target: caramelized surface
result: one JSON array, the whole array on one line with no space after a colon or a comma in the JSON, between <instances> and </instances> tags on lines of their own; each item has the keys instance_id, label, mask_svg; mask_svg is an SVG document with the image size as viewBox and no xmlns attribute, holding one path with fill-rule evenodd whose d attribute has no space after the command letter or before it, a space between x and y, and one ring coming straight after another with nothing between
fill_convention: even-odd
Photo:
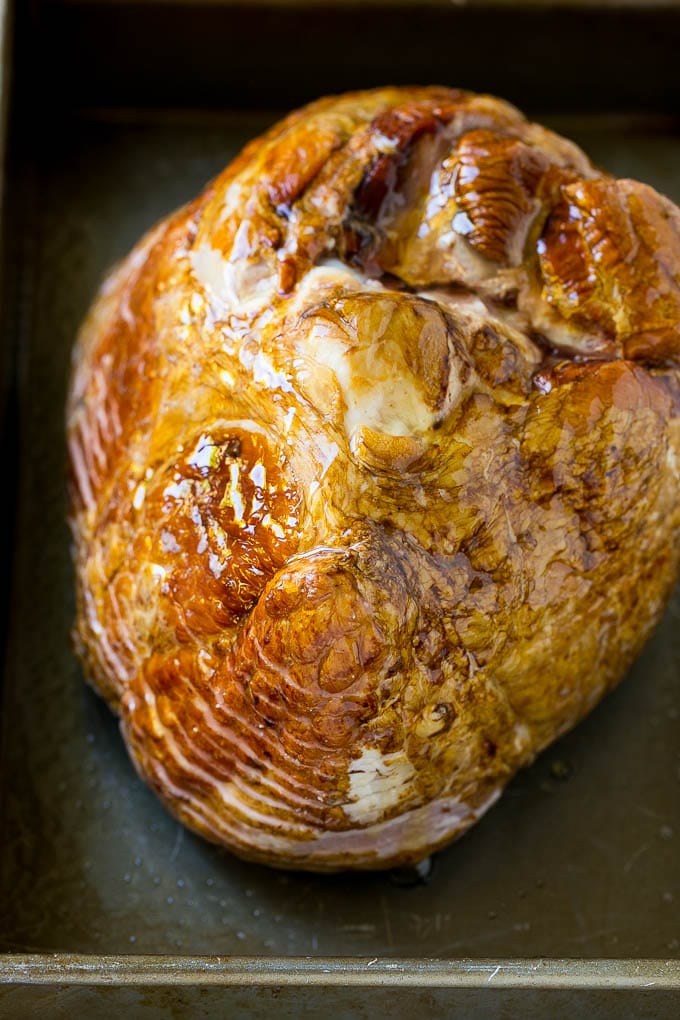
<instances>
[{"instance_id":1,"label":"caramelized surface","mask_svg":"<svg viewBox=\"0 0 680 1020\"><path fill-rule=\"evenodd\" d=\"M198 199L154 229L106 282L78 339L68 415L78 602L77 643L92 680L118 713L135 765L178 817L205 835L259 861L302 868L380 867L415 860L459 834L495 799L514 772L582 716L620 679L657 620L677 574L680 315L680 212L645 185L613 179L595 169L574 145L533 124L498 99L439 89L390 89L323 100L291 116L250 145Z\"/></svg>"}]
</instances>

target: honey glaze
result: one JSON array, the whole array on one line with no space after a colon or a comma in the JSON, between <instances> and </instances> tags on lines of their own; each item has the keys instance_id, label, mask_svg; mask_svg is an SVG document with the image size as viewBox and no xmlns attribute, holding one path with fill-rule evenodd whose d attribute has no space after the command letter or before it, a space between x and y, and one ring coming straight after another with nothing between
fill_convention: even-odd
<instances>
[{"instance_id":1,"label":"honey glaze","mask_svg":"<svg viewBox=\"0 0 680 1020\"><path fill-rule=\"evenodd\" d=\"M677 576L680 545L680 211L648 186L599 172L579 149L495 98L442 88L382 89L326 99L293 114L254 142L191 204L154 229L105 283L76 345L68 417L77 594L76 643L93 683L118 713L135 766L175 815L195 830L252 860L312 870L385 867L413 863L459 835L492 804L514 773L578 720L622 677L659 618Z\"/></svg>"}]
</instances>

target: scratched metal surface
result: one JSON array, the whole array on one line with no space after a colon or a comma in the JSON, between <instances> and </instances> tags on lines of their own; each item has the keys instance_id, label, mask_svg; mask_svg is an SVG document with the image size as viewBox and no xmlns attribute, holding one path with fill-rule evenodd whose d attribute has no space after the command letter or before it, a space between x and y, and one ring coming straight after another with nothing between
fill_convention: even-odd
<instances>
[{"instance_id":1,"label":"scratched metal surface","mask_svg":"<svg viewBox=\"0 0 680 1020\"><path fill-rule=\"evenodd\" d=\"M626 681L593 715L514 781L501 801L469 835L437 857L428 883L401 888L388 875L320 877L278 873L240 862L181 829L136 778L109 712L84 684L67 637L73 613L68 542L64 521L62 412L72 337L102 274L155 219L194 194L268 118L252 115L228 118L72 119L23 149L10 182L12 290L5 326L19 346L20 458L16 552L4 688L0 872L0 950L117 953L443 957L680 957L680 732L678 687L680 598L676 597L655 637ZM669 129L658 132L603 119L560 122L600 162L618 173L642 178L680 200L680 136Z\"/></svg>"}]
</instances>

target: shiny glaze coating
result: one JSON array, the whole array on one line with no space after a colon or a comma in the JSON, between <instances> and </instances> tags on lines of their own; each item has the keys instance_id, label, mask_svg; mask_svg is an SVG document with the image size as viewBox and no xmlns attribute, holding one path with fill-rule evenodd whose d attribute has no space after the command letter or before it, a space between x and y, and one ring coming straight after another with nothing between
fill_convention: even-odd
<instances>
[{"instance_id":1,"label":"shiny glaze coating","mask_svg":"<svg viewBox=\"0 0 680 1020\"><path fill-rule=\"evenodd\" d=\"M92 681L120 716L123 734L139 772L182 822L245 857L280 866L321 870L382 867L414 861L460 834L492 803L515 772L583 716L621 678L659 618L678 570L680 427L680 212L646 185L607 177L569 142L530 122L500 100L441 88L388 89L322 100L292 115L250 145L198 199L156 227L106 281L77 343L68 413L78 607L76 642Z\"/></svg>"}]
</instances>

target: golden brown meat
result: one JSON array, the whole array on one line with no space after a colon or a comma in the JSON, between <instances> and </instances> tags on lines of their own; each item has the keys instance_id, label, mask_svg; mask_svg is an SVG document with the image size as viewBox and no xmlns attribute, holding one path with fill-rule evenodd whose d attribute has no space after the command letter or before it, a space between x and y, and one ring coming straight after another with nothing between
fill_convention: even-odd
<instances>
[{"instance_id":1,"label":"golden brown meat","mask_svg":"<svg viewBox=\"0 0 680 1020\"><path fill-rule=\"evenodd\" d=\"M460 834L494 801L513 774L586 713L621 678L659 618L678 569L680 422L680 211L646 185L601 174L574 145L532 123L500 100L442 88L384 89L323 100L287 118L249 146L199 198L155 228L106 282L77 344L68 416L78 603L77 641L90 678L118 714L135 766L176 816L202 834L255 861L305 869L374 868L414 861Z\"/></svg>"}]
</instances>

